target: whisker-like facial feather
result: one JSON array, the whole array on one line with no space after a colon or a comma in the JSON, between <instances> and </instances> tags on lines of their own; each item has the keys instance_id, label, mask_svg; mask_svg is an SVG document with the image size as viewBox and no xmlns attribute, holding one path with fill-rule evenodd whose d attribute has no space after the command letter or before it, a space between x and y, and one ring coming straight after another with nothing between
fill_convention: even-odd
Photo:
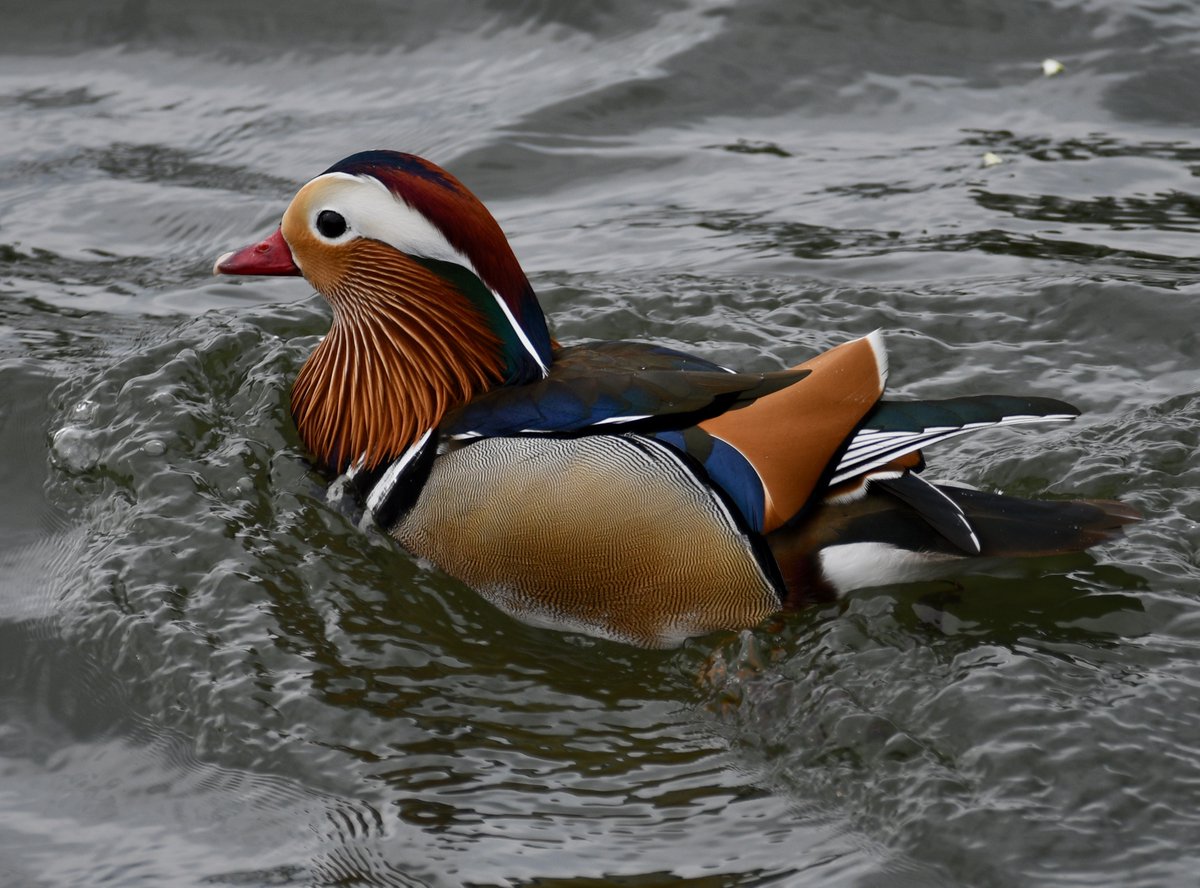
<instances>
[{"instance_id":1,"label":"whisker-like facial feather","mask_svg":"<svg viewBox=\"0 0 1200 888\"><path fill-rule=\"evenodd\" d=\"M355 255L346 257L338 282L321 290L335 312L330 331L302 368L292 392L293 413L305 446L334 468L341 469L361 458L368 469L401 455L416 438L439 423L445 413L497 383L503 376L502 345L480 311L452 285L419 263L379 242L362 240L340 248Z\"/></svg>"},{"instance_id":2,"label":"whisker-like facial feather","mask_svg":"<svg viewBox=\"0 0 1200 888\"><path fill-rule=\"evenodd\" d=\"M457 338L469 334L473 328L469 325L465 325L457 318L452 315L433 314L412 310L402 302L390 302L383 294L399 286L412 286L407 282L399 281L395 278L376 274L356 273L351 282L360 293L371 293L373 303L388 304L396 316L403 315L413 323L406 328L406 333L410 334L414 344L419 347L425 339L435 339L447 336Z\"/></svg>"}]
</instances>

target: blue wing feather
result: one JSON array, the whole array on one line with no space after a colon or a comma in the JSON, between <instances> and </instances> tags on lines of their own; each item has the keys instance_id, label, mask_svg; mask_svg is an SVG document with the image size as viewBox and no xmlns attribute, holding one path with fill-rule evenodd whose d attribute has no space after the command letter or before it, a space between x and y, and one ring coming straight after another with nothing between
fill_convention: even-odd
<instances>
[{"instance_id":1,"label":"blue wing feather","mask_svg":"<svg viewBox=\"0 0 1200 888\"><path fill-rule=\"evenodd\" d=\"M519 386L502 386L480 396L445 417L440 430L449 436L486 437L532 434L576 434L595 427L611 432L664 428L682 428L786 386L807 375L809 371L785 371L763 374L732 373L711 362L667 348L632 342L604 342L559 349L546 378Z\"/></svg>"},{"instance_id":2,"label":"blue wing feather","mask_svg":"<svg viewBox=\"0 0 1200 888\"><path fill-rule=\"evenodd\" d=\"M735 448L723 441L708 434L699 428L694 427L683 431L674 430L652 434L654 438L668 444L694 460L717 487L726 494L727 499L739 512L746 527L755 532L762 533L765 510L765 495L761 479L751 463Z\"/></svg>"}]
</instances>

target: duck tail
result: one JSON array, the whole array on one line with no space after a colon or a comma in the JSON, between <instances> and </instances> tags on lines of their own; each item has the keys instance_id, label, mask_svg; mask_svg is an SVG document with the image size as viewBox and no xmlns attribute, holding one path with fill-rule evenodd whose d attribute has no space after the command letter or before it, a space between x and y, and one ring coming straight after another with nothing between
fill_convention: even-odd
<instances>
[{"instance_id":1,"label":"duck tail","mask_svg":"<svg viewBox=\"0 0 1200 888\"><path fill-rule=\"evenodd\" d=\"M900 479L872 482L870 493L856 500L825 503L808 521L775 532L766 538L784 581L788 604L804 603L871 586L932 579L970 557L1044 557L1081 551L1119 536L1125 526L1142 517L1133 507L1112 500L1031 500L945 484L930 484L911 475Z\"/></svg>"},{"instance_id":2,"label":"duck tail","mask_svg":"<svg viewBox=\"0 0 1200 888\"><path fill-rule=\"evenodd\" d=\"M1125 526L1140 519L1140 513L1130 506L1114 500L1080 500L1052 501L1026 499L942 484L934 486L962 509L980 540L980 555L1010 557L1055 555L1083 550L1119 536Z\"/></svg>"}]
</instances>

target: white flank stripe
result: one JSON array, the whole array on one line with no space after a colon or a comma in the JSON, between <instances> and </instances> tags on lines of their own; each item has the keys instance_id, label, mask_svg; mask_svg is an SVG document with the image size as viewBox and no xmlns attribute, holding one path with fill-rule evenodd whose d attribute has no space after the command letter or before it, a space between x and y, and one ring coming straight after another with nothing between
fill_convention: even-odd
<instances>
[{"instance_id":1,"label":"white flank stripe","mask_svg":"<svg viewBox=\"0 0 1200 888\"><path fill-rule=\"evenodd\" d=\"M868 441L865 447L860 446L852 453L860 437L869 434L876 436L880 434L879 430L868 430L857 435L840 462L829 485L833 486L886 463L893 459L925 446L963 434L985 428L1040 422L1059 422L1075 420L1075 416L1071 414L1050 414L1045 416L1025 415L1005 417L998 421L970 423L959 428L937 427L933 430L918 432L882 433L890 437L877 441Z\"/></svg>"},{"instance_id":2,"label":"white flank stripe","mask_svg":"<svg viewBox=\"0 0 1200 888\"><path fill-rule=\"evenodd\" d=\"M650 418L650 415L635 415L631 416L616 416L603 419L591 424L592 425L600 425L625 422L632 422Z\"/></svg>"},{"instance_id":3,"label":"white flank stripe","mask_svg":"<svg viewBox=\"0 0 1200 888\"><path fill-rule=\"evenodd\" d=\"M624 416L612 417L588 424L581 428L588 428L602 425L628 422L632 422L644 419L651 418L651 415L644 415L640 416ZM532 428L520 429L519 434L526 435L554 435L562 433L564 429ZM478 433L463 433L465 434L453 436L457 438Z\"/></svg>"}]
</instances>

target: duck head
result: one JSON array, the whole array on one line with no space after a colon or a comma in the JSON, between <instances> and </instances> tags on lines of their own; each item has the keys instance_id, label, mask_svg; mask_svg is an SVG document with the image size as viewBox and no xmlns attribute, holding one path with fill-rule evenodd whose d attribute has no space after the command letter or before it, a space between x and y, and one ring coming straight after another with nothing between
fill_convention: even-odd
<instances>
[{"instance_id":1,"label":"duck head","mask_svg":"<svg viewBox=\"0 0 1200 888\"><path fill-rule=\"evenodd\" d=\"M303 441L313 454L338 471L358 462L370 469L399 456L450 410L497 385L525 383L544 376L551 360L551 342L541 308L499 225L480 201L449 173L423 158L392 151L370 151L349 156L304 185L284 212L280 228L261 242L219 257L213 273L244 275L303 275L334 309L331 329L301 369L292 392L292 413Z\"/></svg>"}]
</instances>

